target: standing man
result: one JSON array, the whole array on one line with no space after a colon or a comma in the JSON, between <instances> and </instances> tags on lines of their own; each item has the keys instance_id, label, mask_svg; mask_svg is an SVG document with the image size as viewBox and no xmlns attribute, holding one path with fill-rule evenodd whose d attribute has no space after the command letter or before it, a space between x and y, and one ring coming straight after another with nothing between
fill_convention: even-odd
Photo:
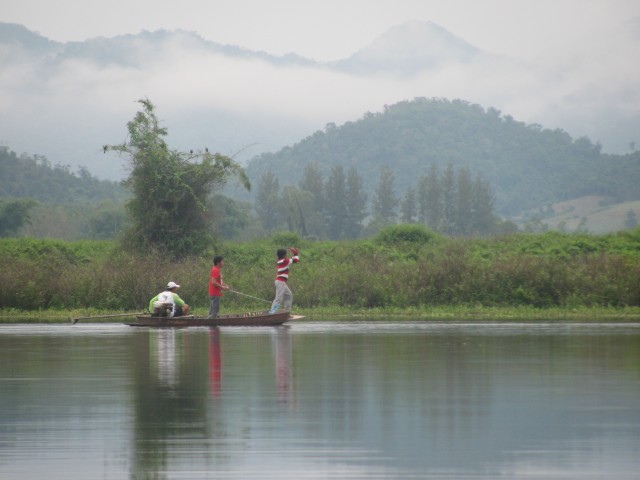
<instances>
[{"instance_id":1,"label":"standing man","mask_svg":"<svg viewBox=\"0 0 640 480\"><path fill-rule=\"evenodd\" d=\"M214 265L210 274L209 287L209 293L211 301L210 305L209 318L217 318L220 306L220 300L223 295L223 290L229 290L230 287L225 284L222 278L221 269L224 265L224 260L222 256L219 255L214 257L213 262Z\"/></svg>"},{"instance_id":2,"label":"standing man","mask_svg":"<svg viewBox=\"0 0 640 480\"><path fill-rule=\"evenodd\" d=\"M299 262L299 249L291 247L287 248L292 252L293 256L292 258L287 258L287 250L283 249L277 250L277 275L275 281L275 285L276 293L269 313L273 313L277 312L281 304L283 304L283 309L290 312L292 304L292 293L287 284L289 273L289 269L292 264Z\"/></svg>"}]
</instances>

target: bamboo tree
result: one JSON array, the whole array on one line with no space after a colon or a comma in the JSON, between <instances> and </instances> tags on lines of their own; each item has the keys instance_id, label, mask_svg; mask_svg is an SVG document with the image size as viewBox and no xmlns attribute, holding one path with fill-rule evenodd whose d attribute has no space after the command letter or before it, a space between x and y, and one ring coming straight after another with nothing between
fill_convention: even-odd
<instances>
[{"instance_id":1,"label":"bamboo tree","mask_svg":"<svg viewBox=\"0 0 640 480\"><path fill-rule=\"evenodd\" d=\"M212 241L213 211L210 207L210 197L214 190L223 186L231 175L238 176L247 190L251 186L243 169L229 157L217 153L212 155L206 148L204 153L182 152L170 149L164 139L168 129L160 127L153 103L146 98L138 101L143 107L128 124L129 140L121 145L104 145L104 152L112 150L129 156L131 166L129 175L124 184L132 190L133 196L126 206L132 219L132 226L126 237L126 245L131 245L141 251L157 249L173 257L181 257L202 252Z\"/></svg>"}]
</instances>

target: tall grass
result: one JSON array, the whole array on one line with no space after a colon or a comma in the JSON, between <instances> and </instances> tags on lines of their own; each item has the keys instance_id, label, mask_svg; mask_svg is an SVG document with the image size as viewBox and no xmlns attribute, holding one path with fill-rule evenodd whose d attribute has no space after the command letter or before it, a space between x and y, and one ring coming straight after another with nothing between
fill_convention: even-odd
<instances>
[{"instance_id":1,"label":"tall grass","mask_svg":"<svg viewBox=\"0 0 640 480\"><path fill-rule=\"evenodd\" d=\"M213 253L225 256L224 279L235 290L258 299L228 292L223 299L223 311L266 307L274 294L276 249L294 244L301 247L301 263L292 267L290 285L294 295L294 304L300 308L381 309L392 308L421 309L431 306L457 306L563 308L640 306L640 233L636 230L629 233L603 236L556 234L520 234L502 238L454 240L431 234L420 235L399 225L370 240L335 242L304 241L292 234L244 243L223 244L205 256L173 262L153 252L138 256L122 251L115 242L72 242L26 239L0 239L0 308L28 311L47 309L79 309L134 310L145 309L150 298L163 289L168 281L173 280L181 285L180 295L200 313L207 311L209 300L207 286Z\"/></svg>"}]
</instances>

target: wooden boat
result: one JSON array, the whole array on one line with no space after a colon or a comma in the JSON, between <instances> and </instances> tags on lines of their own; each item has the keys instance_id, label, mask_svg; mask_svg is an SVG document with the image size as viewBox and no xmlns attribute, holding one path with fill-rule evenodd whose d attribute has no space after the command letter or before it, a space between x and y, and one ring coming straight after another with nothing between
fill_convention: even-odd
<instances>
[{"instance_id":1,"label":"wooden boat","mask_svg":"<svg viewBox=\"0 0 640 480\"><path fill-rule=\"evenodd\" d=\"M149 315L136 315L136 321L130 322L126 322L127 325L139 327L200 327L204 326L208 327L229 326L274 326L281 325L289 321L304 318L300 315L291 315L288 311L282 312L270 313L267 311L250 312L231 314L222 314L215 318L190 316L176 317L156 317Z\"/></svg>"}]
</instances>

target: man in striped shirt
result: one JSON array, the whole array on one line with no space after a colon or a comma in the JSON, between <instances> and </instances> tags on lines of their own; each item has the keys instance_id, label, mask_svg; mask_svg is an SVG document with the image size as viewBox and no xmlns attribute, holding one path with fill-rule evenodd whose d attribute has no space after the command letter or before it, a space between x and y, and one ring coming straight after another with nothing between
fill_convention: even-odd
<instances>
[{"instance_id":1,"label":"man in striped shirt","mask_svg":"<svg viewBox=\"0 0 640 480\"><path fill-rule=\"evenodd\" d=\"M276 293L269 313L276 313L282 303L284 311L290 311L292 304L292 293L287 284L289 273L289 269L292 264L299 262L299 249L290 247L287 249L292 252L293 256L292 258L287 258L287 250L283 249L277 250L277 275L275 281L275 285Z\"/></svg>"}]
</instances>

